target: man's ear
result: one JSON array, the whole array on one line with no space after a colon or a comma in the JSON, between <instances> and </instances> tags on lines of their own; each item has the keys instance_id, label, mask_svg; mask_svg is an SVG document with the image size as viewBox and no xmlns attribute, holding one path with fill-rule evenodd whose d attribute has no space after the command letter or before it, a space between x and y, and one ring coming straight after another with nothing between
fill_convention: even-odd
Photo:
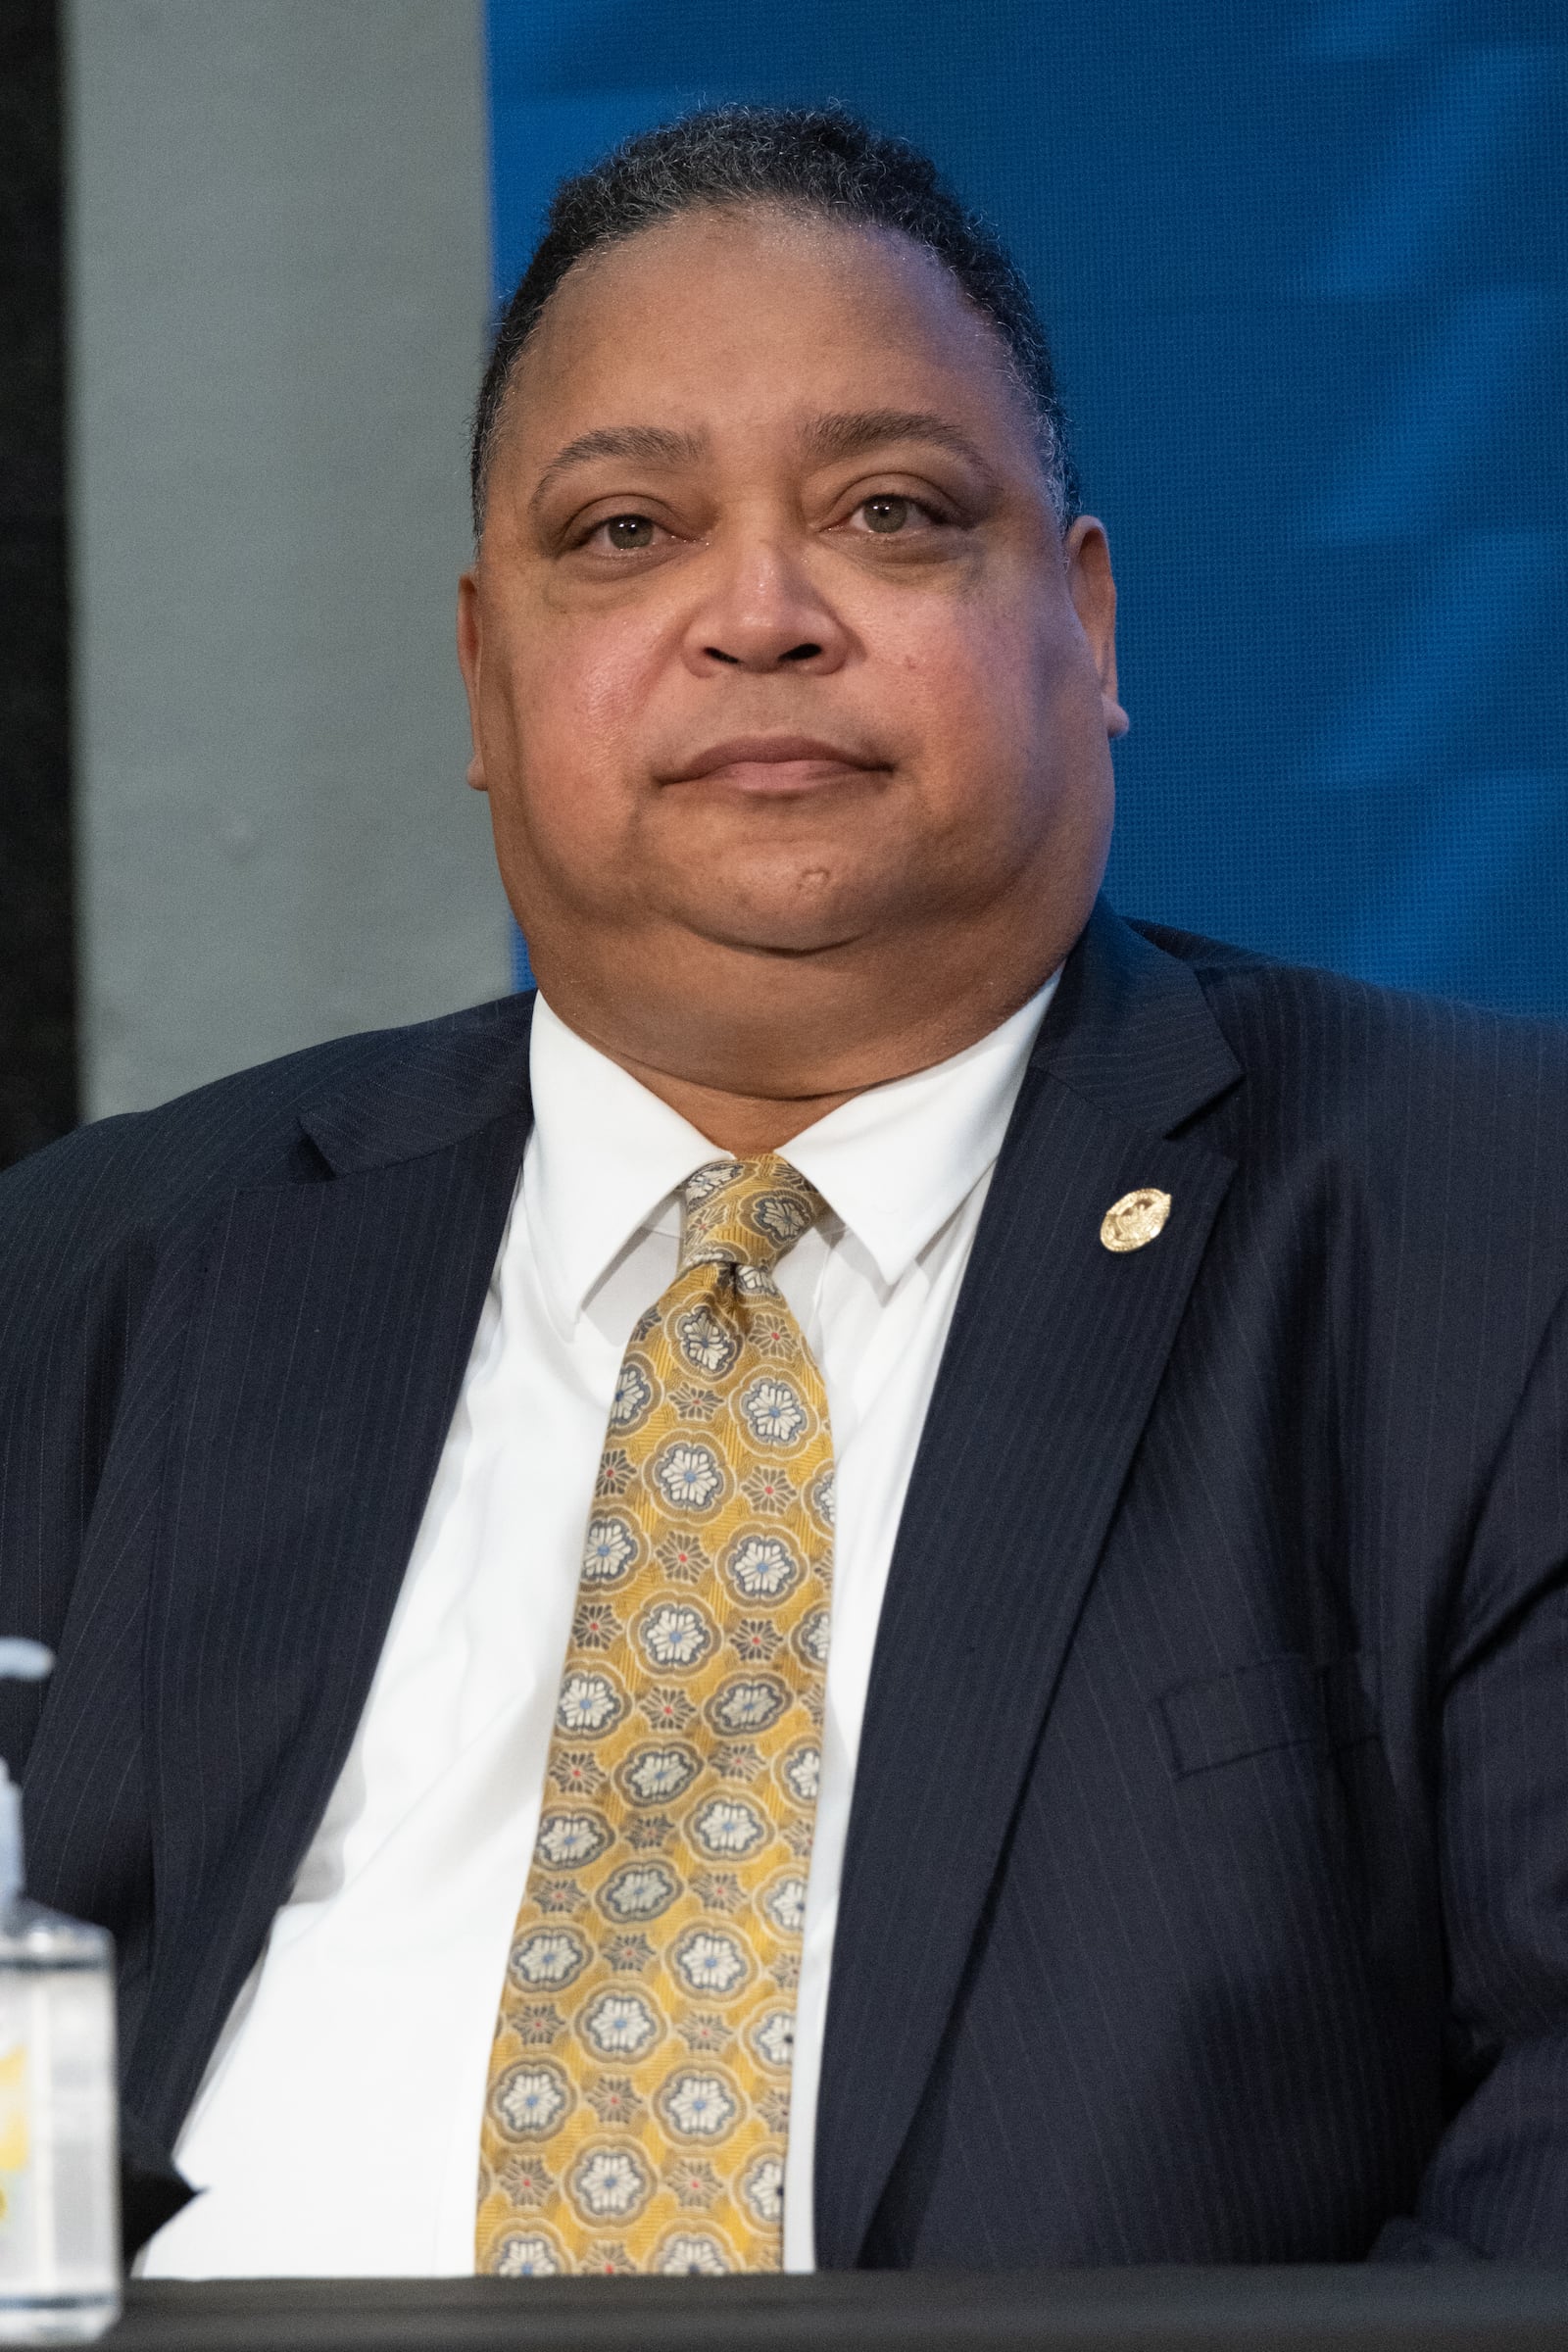
<instances>
[{"instance_id":1,"label":"man's ear","mask_svg":"<svg viewBox=\"0 0 1568 2352\"><path fill-rule=\"evenodd\" d=\"M1098 670L1107 737L1114 739L1128 732L1130 721L1118 699L1115 636L1116 593L1105 531L1098 518L1082 514L1071 524L1063 543L1070 593Z\"/></svg>"},{"instance_id":2,"label":"man's ear","mask_svg":"<svg viewBox=\"0 0 1568 2352\"><path fill-rule=\"evenodd\" d=\"M482 634L479 592L476 571L471 568L460 575L457 613L457 651L467 701L472 750L466 770L466 781L475 790L486 791L480 731L479 697Z\"/></svg>"}]
</instances>

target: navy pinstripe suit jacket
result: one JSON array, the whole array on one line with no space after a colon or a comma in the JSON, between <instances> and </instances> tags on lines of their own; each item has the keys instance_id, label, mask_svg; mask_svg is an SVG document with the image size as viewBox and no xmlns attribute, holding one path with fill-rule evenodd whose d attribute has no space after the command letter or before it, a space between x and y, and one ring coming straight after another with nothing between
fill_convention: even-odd
<instances>
[{"instance_id":1,"label":"navy pinstripe suit jacket","mask_svg":"<svg viewBox=\"0 0 1568 2352\"><path fill-rule=\"evenodd\" d=\"M818 2135L815 2227L824 2266L1313 2261L1465 2254L1568 2259L1568 1043L1559 1035L1125 926L1102 906L1072 957L1028 1070L972 1253L900 1531L873 1670L838 1928ZM0 1624L59 1649L47 1691L5 1690L4 1746L25 1772L34 1891L120 1938L126 2104L134 2149L171 2145L222 2022L315 1829L357 1724L449 1421L528 1130L525 998L413 1030L333 1044L75 1136L24 1163L0 1184ZM1172 1195L1164 1235L1128 1256L1098 1242L1106 1205L1143 1184Z\"/></svg>"}]
</instances>

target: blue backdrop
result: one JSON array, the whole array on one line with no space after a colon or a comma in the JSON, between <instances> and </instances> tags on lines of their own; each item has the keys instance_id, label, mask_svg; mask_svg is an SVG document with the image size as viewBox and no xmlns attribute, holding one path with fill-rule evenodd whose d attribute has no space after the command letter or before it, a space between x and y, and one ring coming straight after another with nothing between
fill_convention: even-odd
<instances>
[{"instance_id":1,"label":"blue backdrop","mask_svg":"<svg viewBox=\"0 0 1568 2352\"><path fill-rule=\"evenodd\" d=\"M526 261L554 182L625 134L702 101L838 99L930 150L962 193L1000 225L1027 270L1059 357L1090 506L1107 522L1121 589L1123 688L1134 730L1116 754L1122 808L1109 886L1119 907L1365 976L1568 1015L1568 484L1564 402L1568 378L1568 10L1533 0L489 0L495 278L508 291Z\"/></svg>"}]
</instances>

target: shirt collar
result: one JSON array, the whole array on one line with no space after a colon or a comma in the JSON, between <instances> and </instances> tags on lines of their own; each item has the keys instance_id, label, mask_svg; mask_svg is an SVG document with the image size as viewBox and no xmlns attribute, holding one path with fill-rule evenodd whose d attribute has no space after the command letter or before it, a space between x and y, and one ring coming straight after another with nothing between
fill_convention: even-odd
<instances>
[{"instance_id":1,"label":"shirt collar","mask_svg":"<svg viewBox=\"0 0 1568 2352\"><path fill-rule=\"evenodd\" d=\"M597 1283L631 1240L654 1224L687 1175L721 1153L718 1147L560 1019L541 996L536 1003L530 1042L530 1082L536 1126L524 1169L524 1212L550 1306L560 1329L570 1329ZM1032 1043L1057 982L1054 974L1029 1002L997 1029L946 1061L857 1096L789 1142L781 1154L812 1182L872 1257L885 1284L894 1286L997 1158Z\"/></svg>"},{"instance_id":2,"label":"shirt collar","mask_svg":"<svg viewBox=\"0 0 1568 2352\"><path fill-rule=\"evenodd\" d=\"M948 1221L998 1156L1033 1043L1057 982L1054 973L1027 1004L999 1027L947 1060L855 1097L784 1146L783 1155L813 1183L872 1257L890 1289Z\"/></svg>"}]
</instances>

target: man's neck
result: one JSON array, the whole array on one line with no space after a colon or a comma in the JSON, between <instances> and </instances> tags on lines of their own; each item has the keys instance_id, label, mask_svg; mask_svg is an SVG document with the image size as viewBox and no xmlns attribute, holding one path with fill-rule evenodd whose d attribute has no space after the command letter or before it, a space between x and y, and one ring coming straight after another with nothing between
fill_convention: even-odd
<instances>
[{"instance_id":1,"label":"man's neck","mask_svg":"<svg viewBox=\"0 0 1568 2352\"><path fill-rule=\"evenodd\" d=\"M865 1088L858 1087L823 1094L786 1097L751 1096L706 1085L649 1065L623 1054L611 1053L609 1056L725 1153L744 1160L782 1151L785 1145Z\"/></svg>"},{"instance_id":2,"label":"man's neck","mask_svg":"<svg viewBox=\"0 0 1568 2352\"><path fill-rule=\"evenodd\" d=\"M795 1138L856 1097L950 1059L999 1028L1035 996L1044 980L986 1006L946 1007L946 1017L929 1018L893 1037L879 1037L860 1054L849 1051L842 1037L836 1054L780 1056L776 1034L734 1055L740 1067L772 1081L758 1088L729 1084L712 1075L698 1076L651 1056L642 1039L632 1042L617 1027L593 1019L591 1009L546 991L552 1011L569 1028L620 1067L722 1152L740 1159L780 1152ZM709 1069L721 1057L710 1053L706 1058Z\"/></svg>"}]
</instances>

